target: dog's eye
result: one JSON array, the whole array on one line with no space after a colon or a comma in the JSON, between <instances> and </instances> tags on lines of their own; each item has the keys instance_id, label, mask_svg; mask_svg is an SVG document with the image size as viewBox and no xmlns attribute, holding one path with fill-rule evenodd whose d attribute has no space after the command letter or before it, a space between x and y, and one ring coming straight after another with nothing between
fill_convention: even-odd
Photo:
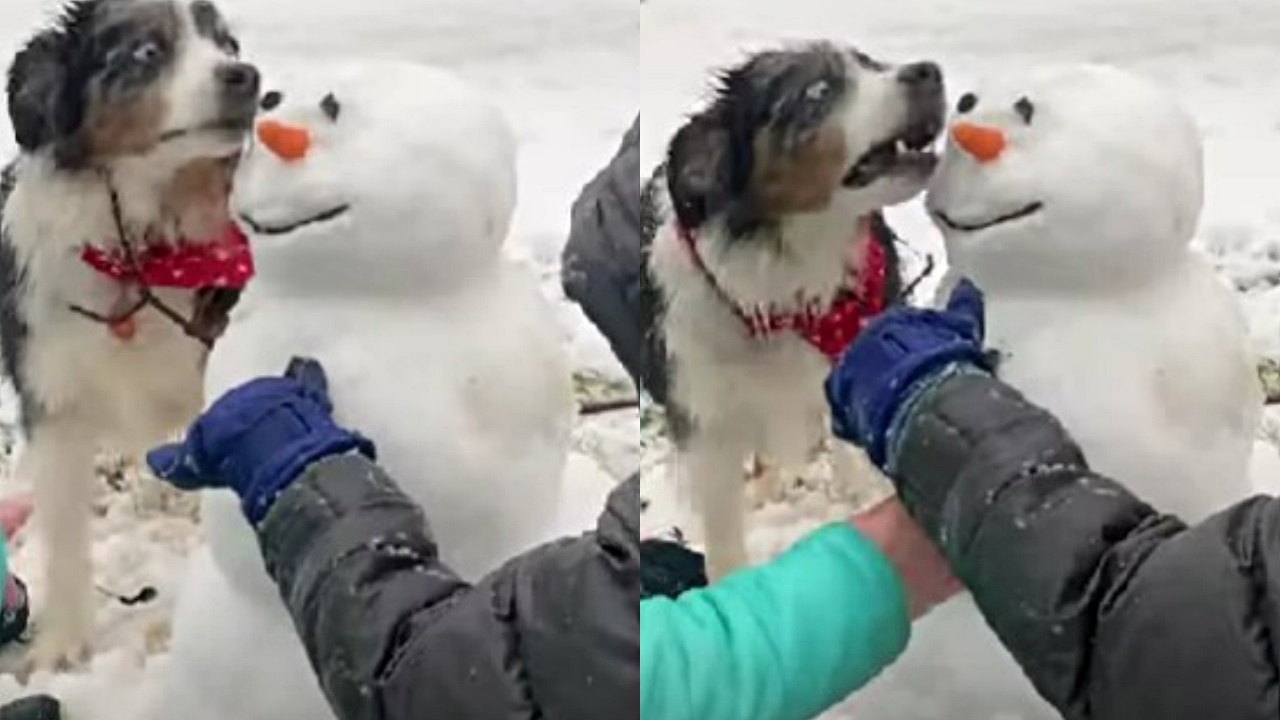
<instances>
[{"instance_id":1,"label":"dog's eye","mask_svg":"<svg viewBox=\"0 0 1280 720\"><path fill-rule=\"evenodd\" d=\"M806 100L812 102L818 102L824 100L831 91L830 84L823 79L813 83L806 88L804 95Z\"/></svg>"},{"instance_id":2,"label":"dog's eye","mask_svg":"<svg viewBox=\"0 0 1280 720\"><path fill-rule=\"evenodd\" d=\"M968 92L960 97L956 107L956 111L961 114L967 113L973 110L978 105L978 98L974 93Z\"/></svg>"},{"instance_id":3,"label":"dog's eye","mask_svg":"<svg viewBox=\"0 0 1280 720\"><path fill-rule=\"evenodd\" d=\"M1026 124L1030 125L1035 112L1035 108L1031 101L1025 97L1021 97L1014 105L1014 109Z\"/></svg>"},{"instance_id":4,"label":"dog's eye","mask_svg":"<svg viewBox=\"0 0 1280 720\"><path fill-rule=\"evenodd\" d=\"M144 41L136 46L132 51L130 56L132 61L139 64L150 64L158 60L163 55L163 50L159 43L152 41Z\"/></svg>"},{"instance_id":5,"label":"dog's eye","mask_svg":"<svg viewBox=\"0 0 1280 720\"><path fill-rule=\"evenodd\" d=\"M260 101L260 110L269 111L279 106L283 99L282 93L273 89L264 94Z\"/></svg>"},{"instance_id":6,"label":"dog's eye","mask_svg":"<svg viewBox=\"0 0 1280 720\"><path fill-rule=\"evenodd\" d=\"M336 121L340 113L341 107L335 96L331 92L324 96L320 103L320 107L323 113L332 121Z\"/></svg>"}]
</instances>

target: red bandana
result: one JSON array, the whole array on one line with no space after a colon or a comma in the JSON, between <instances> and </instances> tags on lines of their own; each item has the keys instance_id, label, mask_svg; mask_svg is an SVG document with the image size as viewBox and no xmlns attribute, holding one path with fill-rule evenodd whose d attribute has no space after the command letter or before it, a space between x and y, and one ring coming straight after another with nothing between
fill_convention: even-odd
<instances>
[{"instance_id":1,"label":"red bandana","mask_svg":"<svg viewBox=\"0 0 1280 720\"><path fill-rule=\"evenodd\" d=\"M91 245L86 245L81 252L81 260L99 273L120 282L136 282L151 287L193 289L212 287L223 288L244 288L254 273L254 264L247 238L234 223L229 223L221 236L209 242L152 245L136 253L137 268L131 267L121 249L106 251Z\"/></svg>"},{"instance_id":2,"label":"red bandana","mask_svg":"<svg viewBox=\"0 0 1280 720\"><path fill-rule=\"evenodd\" d=\"M884 250L868 230L866 236L854 240L863 244L861 271L849 267L847 282L830 304L820 311L816 303L801 303L805 310L784 312L773 310L749 311L737 303L724 291L706 266L697 250L692 232L680 228L679 234L697 267L743 322L752 338L764 338L779 332L790 331L797 333L834 363L857 336L867 321L884 310L884 292L886 280L886 268Z\"/></svg>"}]
</instances>

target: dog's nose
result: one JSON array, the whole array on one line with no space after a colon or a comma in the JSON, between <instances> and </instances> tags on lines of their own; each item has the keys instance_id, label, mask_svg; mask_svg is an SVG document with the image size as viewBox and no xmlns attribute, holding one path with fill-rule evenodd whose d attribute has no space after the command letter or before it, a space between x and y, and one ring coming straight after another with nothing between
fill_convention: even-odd
<instances>
[{"instance_id":1,"label":"dog's nose","mask_svg":"<svg viewBox=\"0 0 1280 720\"><path fill-rule=\"evenodd\" d=\"M937 63L925 61L906 65L899 70L898 77L899 81L906 85L914 87L925 86L941 86L943 82L943 72Z\"/></svg>"},{"instance_id":2,"label":"dog's nose","mask_svg":"<svg viewBox=\"0 0 1280 720\"><path fill-rule=\"evenodd\" d=\"M310 133L306 127L289 124L269 119L264 119L257 124L256 135L261 144L278 157L287 162L295 162L304 159L308 153L311 141Z\"/></svg>"},{"instance_id":3,"label":"dog's nose","mask_svg":"<svg viewBox=\"0 0 1280 720\"><path fill-rule=\"evenodd\" d=\"M952 127L951 134L953 140L959 148L980 163L986 164L997 160L1003 152L1007 144L1005 135L1000 129L964 122L958 122Z\"/></svg>"},{"instance_id":4,"label":"dog's nose","mask_svg":"<svg viewBox=\"0 0 1280 720\"><path fill-rule=\"evenodd\" d=\"M229 92L241 97L256 97L258 93L260 84L260 73L256 67L247 63L236 62L222 64L215 70L215 77L224 89Z\"/></svg>"}]
</instances>

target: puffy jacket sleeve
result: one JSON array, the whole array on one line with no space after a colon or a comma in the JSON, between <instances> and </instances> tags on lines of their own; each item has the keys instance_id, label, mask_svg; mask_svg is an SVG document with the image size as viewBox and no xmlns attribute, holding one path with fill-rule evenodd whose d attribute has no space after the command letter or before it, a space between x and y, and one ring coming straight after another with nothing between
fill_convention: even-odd
<instances>
[{"instance_id":1,"label":"puffy jacket sleeve","mask_svg":"<svg viewBox=\"0 0 1280 720\"><path fill-rule=\"evenodd\" d=\"M842 523L818 530L769 563L736 573L709 587L684 593L678 599L654 598L641 602L641 716L643 720L801 720L810 719L866 683L903 651L910 630L905 590L890 563L870 541Z\"/></svg>"},{"instance_id":2,"label":"puffy jacket sleeve","mask_svg":"<svg viewBox=\"0 0 1280 720\"><path fill-rule=\"evenodd\" d=\"M640 129L638 116L610 161L582 190L572 207L570 232L562 254L561 279L566 296L579 305L584 313L607 340L612 350L637 385L644 388L659 404L666 401L665 353L655 329L660 297L647 272L650 232L646 229L642 212L640 170Z\"/></svg>"},{"instance_id":3,"label":"puffy jacket sleeve","mask_svg":"<svg viewBox=\"0 0 1280 720\"><path fill-rule=\"evenodd\" d=\"M638 488L635 479L615 490L595 532L542 546L514 559L472 587L443 565L420 508L402 493L378 466L357 455L321 460L279 497L258 531L268 570L276 581L330 704L341 720L420 720L424 718L526 719L543 718L636 718L634 702L618 702L638 694Z\"/></svg>"},{"instance_id":4,"label":"puffy jacket sleeve","mask_svg":"<svg viewBox=\"0 0 1280 720\"><path fill-rule=\"evenodd\" d=\"M1057 421L993 378L978 374L954 375L922 393L907 413L891 469L907 507L941 546L959 578L969 587L985 618L1043 696L1069 719L1114 720L1249 720L1275 717L1280 704L1277 683L1277 627L1280 617L1280 501L1250 499L1192 528L1154 510L1117 483L1092 472L1074 441Z\"/></svg>"}]
</instances>

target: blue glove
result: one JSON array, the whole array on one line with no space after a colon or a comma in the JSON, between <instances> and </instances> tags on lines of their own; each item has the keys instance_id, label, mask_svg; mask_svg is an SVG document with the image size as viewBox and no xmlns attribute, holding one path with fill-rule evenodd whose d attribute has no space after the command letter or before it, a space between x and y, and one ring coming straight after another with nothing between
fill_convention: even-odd
<instances>
[{"instance_id":1,"label":"blue glove","mask_svg":"<svg viewBox=\"0 0 1280 720\"><path fill-rule=\"evenodd\" d=\"M267 377L253 380L226 393L190 426L184 441L154 448L147 454L147 463L158 477L184 490L220 488L233 490L240 498L245 515L255 526L265 517L273 502L309 465L323 458L357 450L373 460L377 454L371 441L336 424L333 419L326 374L316 360L296 358L291 361L284 377Z\"/></svg>"},{"instance_id":2,"label":"blue glove","mask_svg":"<svg viewBox=\"0 0 1280 720\"><path fill-rule=\"evenodd\" d=\"M924 382L956 365L987 369L988 363L983 348L984 319L982 294L969 281L963 280L955 288L944 311L896 306L872 322L846 351L824 385L836 437L863 447L876 465L883 469L887 461L890 432L898 410Z\"/></svg>"}]
</instances>

